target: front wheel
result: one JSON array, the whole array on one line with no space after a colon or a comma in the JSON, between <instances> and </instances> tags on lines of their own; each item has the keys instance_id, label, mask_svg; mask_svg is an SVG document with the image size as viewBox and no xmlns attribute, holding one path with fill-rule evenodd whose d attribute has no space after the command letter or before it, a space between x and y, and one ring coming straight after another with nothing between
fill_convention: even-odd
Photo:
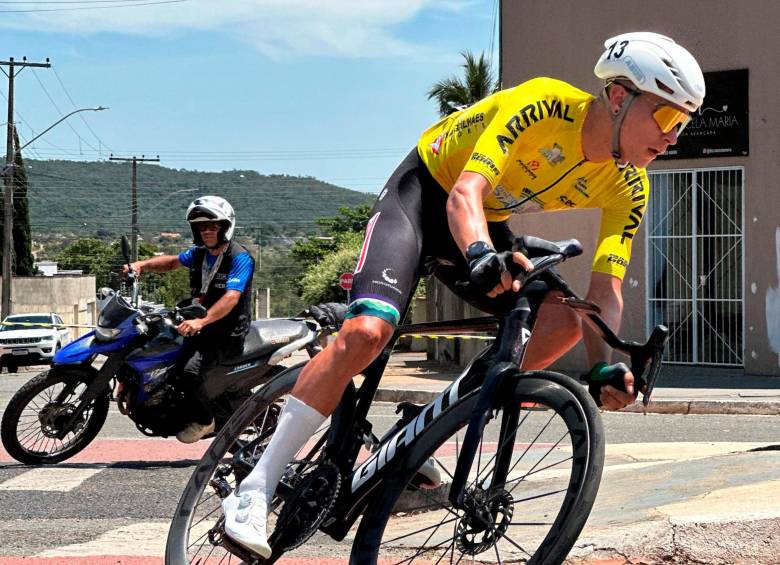
<instances>
[{"instance_id":1,"label":"front wheel","mask_svg":"<svg viewBox=\"0 0 780 565\"><path fill-rule=\"evenodd\" d=\"M351 564L376 564L379 555L386 564L485 562L557 565L563 561L583 528L594 502L600 481L604 455L603 430L599 413L590 397L581 386L565 375L540 371L520 374L514 393L497 403L485 428L466 484L463 507L457 509L449 502L449 489L477 394L472 395L453 405L432 423L412 447L400 470L385 482L366 509L354 541ZM439 488L424 490L410 483L417 469L431 457L443 478Z\"/></svg>"},{"instance_id":2,"label":"front wheel","mask_svg":"<svg viewBox=\"0 0 780 565\"><path fill-rule=\"evenodd\" d=\"M101 394L90 402L75 421L62 439L58 437L74 412L80 407L81 396L93 378L93 374L85 372L67 372L60 369L51 369L41 373L23 385L10 400L0 425L0 434L4 448L15 459L23 463L36 465L58 463L73 456L85 448L98 434L107 417L109 406L109 393Z\"/></svg>"}]
</instances>

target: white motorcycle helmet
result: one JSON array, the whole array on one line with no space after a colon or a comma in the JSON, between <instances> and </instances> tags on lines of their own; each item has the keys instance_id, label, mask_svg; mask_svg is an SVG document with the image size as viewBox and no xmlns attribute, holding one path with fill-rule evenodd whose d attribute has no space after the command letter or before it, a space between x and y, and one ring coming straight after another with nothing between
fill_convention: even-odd
<instances>
[{"instance_id":1,"label":"white motorcycle helmet","mask_svg":"<svg viewBox=\"0 0 780 565\"><path fill-rule=\"evenodd\" d=\"M594 69L595 75L609 83L617 79L627 79L641 92L650 92L692 113L700 108L705 96L705 82L701 68L691 53L668 37L653 32L634 32L619 35L606 40L604 44L605 50L599 58ZM613 158L620 159L618 144L620 126L633 99L638 93L633 92L618 114L613 117Z\"/></svg>"},{"instance_id":2,"label":"white motorcycle helmet","mask_svg":"<svg viewBox=\"0 0 780 565\"><path fill-rule=\"evenodd\" d=\"M186 215L186 220L190 225L195 245L200 246L205 245L200 233L195 224L199 222L208 222L215 221L219 222L222 226L218 234L218 242L217 246L230 242L233 236L235 224L235 213L233 208L228 201L223 198L216 196L204 196L198 198L192 202L188 208Z\"/></svg>"}]
</instances>

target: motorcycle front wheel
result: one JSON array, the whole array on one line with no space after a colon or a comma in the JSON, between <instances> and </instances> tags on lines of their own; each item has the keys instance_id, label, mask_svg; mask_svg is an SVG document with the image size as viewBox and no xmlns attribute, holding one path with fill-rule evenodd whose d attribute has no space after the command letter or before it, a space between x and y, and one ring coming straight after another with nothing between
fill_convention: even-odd
<instances>
[{"instance_id":1,"label":"motorcycle front wheel","mask_svg":"<svg viewBox=\"0 0 780 565\"><path fill-rule=\"evenodd\" d=\"M57 463L70 458L82 450L96 437L106 420L109 407L109 391L96 397L86 406L81 414L71 425L64 437L59 438L60 433L82 402L81 397L94 376L88 372L64 371L55 367L41 373L23 385L9 401L0 425L0 436L3 446L10 456L22 463L36 465Z\"/></svg>"}]
</instances>

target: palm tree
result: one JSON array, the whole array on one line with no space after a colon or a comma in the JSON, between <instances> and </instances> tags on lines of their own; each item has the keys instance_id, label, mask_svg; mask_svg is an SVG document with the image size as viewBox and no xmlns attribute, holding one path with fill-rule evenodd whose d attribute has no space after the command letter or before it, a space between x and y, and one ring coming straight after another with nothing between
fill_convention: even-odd
<instances>
[{"instance_id":1,"label":"palm tree","mask_svg":"<svg viewBox=\"0 0 780 565\"><path fill-rule=\"evenodd\" d=\"M490 61L486 59L483 52L478 58L467 50L460 53L466 61L461 65L464 70L463 79L454 76L437 82L427 93L429 99L436 99L439 105L439 112L442 117L468 106L495 92L499 89L499 81L494 78Z\"/></svg>"}]
</instances>

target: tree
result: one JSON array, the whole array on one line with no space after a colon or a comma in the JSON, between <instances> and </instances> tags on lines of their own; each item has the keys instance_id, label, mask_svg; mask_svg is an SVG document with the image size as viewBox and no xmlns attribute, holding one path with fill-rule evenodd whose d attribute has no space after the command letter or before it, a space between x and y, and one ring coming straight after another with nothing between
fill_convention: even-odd
<instances>
[{"instance_id":1,"label":"tree","mask_svg":"<svg viewBox=\"0 0 780 565\"><path fill-rule=\"evenodd\" d=\"M32 276L35 272L34 261L31 248L31 234L28 197L28 186L26 168L19 148L20 146L17 132L14 127L13 134L15 153L13 176L12 180L13 200L13 250L12 273L17 276ZM2 220L0 221L0 250L3 242ZM2 206L0 206L0 220L2 217ZM0 257L2 257L2 251L0 251Z\"/></svg>"},{"instance_id":2,"label":"tree","mask_svg":"<svg viewBox=\"0 0 780 565\"><path fill-rule=\"evenodd\" d=\"M305 304L315 304L325 302L345 302L347 293L338 285L338 278L341 273L352 271L356 265L362 242L362 234L351 232L343 238L338 248L324 256L322 260L312 265L306 272L302 280L302 297Z\"/></svg>"},{"instance_id":3,"label":"tree","mask_svg":"<svg viewBox=\"0 0 780 565\"><path fill-rule=\"evenodd\" d=\"M486 59L484 53L477 57L468 50L460 52L465 60L461 66L464 70L464 75L462 79L456 76L441 80L431 87L427 94L429 100L434 98L439 106L439 112L442 117L450 114L464 107L469 106L495 92L499 89L499 81L495 79L490 61Z\"/></svg>"},{"instance_id":4,"label":"tree","mask_svg":"<svg viewBox=\"0 0 780 565\"><path fill-rule=\"evenodd\" d=\"M372 207L368 203L352 207L339 207L337 216L319 218L314 221L323 229L322 235L310 236L303 240L295 243L291 250L291 256L301 264L303 268L307 269L322 261L325 256L330 254L342 247L344 238L356 233L361 234L365 231Z\"/></svg>"},{"instance_id":5,"label":"tree","mask_svg":"<svg viewBox=\"0 0 780 565\"><path fill-rule=\"evenodd\" d=\"M112 269L116 271L122 261L119 257L118 244L112 245L96 239L87 238L76 240L65 248L57 257L58 266L63 269L80 269L85 274L95 275L97 288L109 286L117 286L117 280L112 280L111 273Z\"/></svg>"}]
</instances>

